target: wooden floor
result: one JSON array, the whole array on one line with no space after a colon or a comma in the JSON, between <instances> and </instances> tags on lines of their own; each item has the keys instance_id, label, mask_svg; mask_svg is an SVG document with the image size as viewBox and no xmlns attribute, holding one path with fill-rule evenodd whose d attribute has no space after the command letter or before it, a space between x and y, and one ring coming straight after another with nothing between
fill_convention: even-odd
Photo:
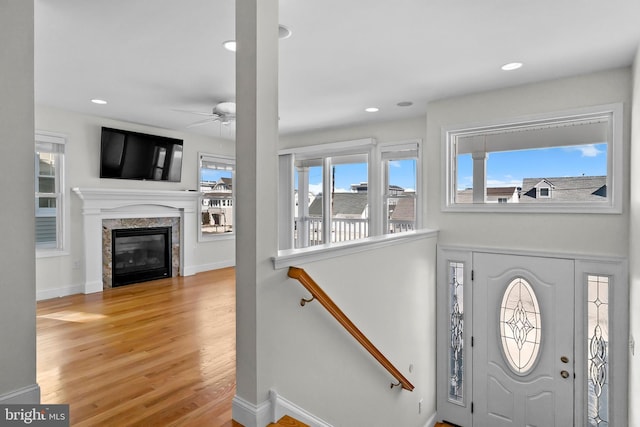
<instances>
[{"instance_id":1,"label":"wooden floor","mask_svg":"<svg viewBox=\"0 0 640 427\"><path fill-rule=\"evenodd\" d=\"M37 377L41 390L41 402L49 404L62 403L70 404L71 426L239 426L231 421L231 404L235 391L235 271L229 268L199 274L120 287L89 295L78 295L37 302Z\"/></svg>"}]
</instances>

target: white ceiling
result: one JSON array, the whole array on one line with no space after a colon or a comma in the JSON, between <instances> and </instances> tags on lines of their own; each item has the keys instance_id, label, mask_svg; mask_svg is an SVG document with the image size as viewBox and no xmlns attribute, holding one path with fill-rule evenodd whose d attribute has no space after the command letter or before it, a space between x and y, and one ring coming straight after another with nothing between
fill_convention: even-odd
<instances>
[{"instance_id":1,"label":"white ceiling","mask_svg":"<svg viewBox=\"0 0 640 427\"><path fill-rule=\"evenodd\" d=\"M640 1L636 0L393 0L280 0L280 23L292 29L292 37L280 41L280 130L285 133L423 115L429 100L630 65L640 41ZM170 1L144 0L35 0L35 103L119 120L216 136L231 136L231 130L217 123L189 129L185 127L203 117L176 110L210 111L217 102L234 100L235 56L221 46L224 41L234 38L234 0L192 0ZM517 60L525 64L519 71L501 72L500 65ZM91 98L105 98L109 104L101 106L90 103ZM365 113L365 107L380 107L379 113ZM414 102L411 107L397 107L402 100Z\"/></svg>"}]
</instances>

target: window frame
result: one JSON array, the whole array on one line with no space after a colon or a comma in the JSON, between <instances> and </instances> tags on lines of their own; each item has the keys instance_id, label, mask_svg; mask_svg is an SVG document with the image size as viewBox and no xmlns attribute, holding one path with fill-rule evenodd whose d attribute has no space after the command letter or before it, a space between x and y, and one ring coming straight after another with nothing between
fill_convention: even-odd
<instances>
[{"instance_id":1,"label":"window frame","mask_svg":"<svg viewBox=\"0 0 640 427\"><path fill-rule=\"evenodd\" d=\"M422 228L422 210L421 206L422 184L422 145L420 140L409 140L411 141L381 143L377 146L380 154L381 175L382 183L381 189L383 193L381 203L382 229L380 234L392 234L389 230L389 226L387 216L387 196L385 193L386 187L392 183L389 182L389 169L391 161L400 160L407 160L414 159L416 166L415 183L414 210L415 218L413 228L417 230Z\"/></svg>"},{"instance_id":2,"label":"window frame","mask_svg":"<svg viewBox=\"0 0 640 427\"><path fill-rule=\"evenodd\" d=\"M623 103L614 103L603 105L500 120L442 127L441 137L444 147L442 151L442 188L441 211L446 212L509 212L540 213L595 213L618 214L622 213L623 178ZM565 202L538 204L530 203L455 203L456 188L457 160L455 147L461 137L476 136L530 126L550 126L569 121L585 121L591 119L608 118L607 141L607 184L608 192L606 202ZM486 164L484 170L477 175L486 181ZM474 169L474 181L476 175Z\"/></svg>"},{"instance_id":3,"label":"window frame","mask_svg":"<svg viewBox=\"0 0 640 427\"><path fill-rule=\"evenodd\" d=\"M198 152L197 180L199 188L201 189L202 163L204 159L213 163L218 163L222 165L232 166L232 191L231 206L233 210L232 231L230 232L218 234L204 234L202 231L202 209L204 198L204 194L200 194L198 206L200 210L198 221L198 227L197 231L198 235L198 242L207 242L224 240L235 239L236 235L236 230L235 226L237 216L235 207L237 206L235 186L236 182L236 162L235 157L204 152Z\"/></svg>"},{"instance_id":4,"label":"window frame","mask_svg":"<svg viewBox=\"0 0 640 427\"><path fill-rule=\"evenodd\" d=\"M414 234L422 235L422 206L421 184L422 178L422 140L416 139L395 142L377 143L372 137L356 140L322 144L297 148L285 149L279 151L279 217L279 256L289 257L312 252L316 254L342 250L349 246L358 247L369 242L379 242L394 235L383 233L384 215L383 197L384 166L383 156L398 153L412 149L416 154L416 194L415 198L416 212L416 221ZM328 175L326 158L362 154L368 155L368 175L369 237L353 240L318 245L299 248L295 248L293 228L296 215L294 190L294 171L296 159L323 158L323 174ZM401 237L410 236L411 232L394 233Z\"/></svg>"},{"instance_id":5,"label":"window frame","mask_svg":"<svg viewBox=\"0 0 640 427\"><path fill-rule=\"evenodd\" d=\"M41 244L35 243L36 253L36 258L50 257L68 255L69 229L69 217L68 213L69 199L69 193L66 189L66 155L68 139L66 135L51 132L36 130L34 137L34 195L35 199L34 214L34 219L40 216L56 216L56 242L52 244ZM39 151L54 153L58 156L54 171L55 188L53 193L38 192L39 166L39 159L37 155ZM38 200L42 197L55 197L56 203L56 208L39 208ZM48 145L56 146L57 150L41 148Z\"/></svg>"}]
</instances>

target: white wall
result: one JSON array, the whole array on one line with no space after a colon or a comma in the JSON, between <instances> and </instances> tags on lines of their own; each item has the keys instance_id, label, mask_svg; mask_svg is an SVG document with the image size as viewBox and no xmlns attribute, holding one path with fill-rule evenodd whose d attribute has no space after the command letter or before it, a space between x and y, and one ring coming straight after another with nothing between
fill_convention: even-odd
<instances>
[{"instance_id":1,"label":"white wall","mask_svg":"<svg viewBox=\"0 0 640 427\"><path fill-rule=\"evenodd\" d=\"M0 263L0 403L39 403L39 389L36 383L35 281L34 266L34 246L35 234L33 222L34 200L33 122L34 118L33 94L33 1L0 0L0 38L3 42L0 51L0 134L0 170L2 174L0 219L0 235L2 239L2 253Z\"/></svg>"},{"instance_id":2,"label":"white wall","mask_svg":"<svg viewBox=\"0 0 640 427\"><path fill-rule=\"evenodd\" d=\"M261 400L265 400L268 388L273 387L280 395L334 426L423 426L435 412L435 236L422 239L347 256L295 265L305 269L374 344L415 386L414 392L389 387L393 379L317 302L300 307L299 299L309 297L308 292L296 281L286 277L287 269L277 270L275 280L259 292L259 335ZM380 143L425 138L425 118L413 119L281 137L280 147L284 148L373 137ZM422 412L418 414L418 402L423 399Z\"/></svg>"},{"instance_id":3,"label":"white wall","mask_svg":"<svg viewBox=\"0 0 640 427\"><path fill-rule=\"evenodd\" d=\"M636 68L635 101L632 101L632 69L626 68L593 74L517 87L434 102L429 107L427 116L428 132L425 154L427 161L429 193L427 224L440 230L439 243L447 245L467 245L483 247L500 247L544 252L628 257L631 242L632 297L631 302L632 329L640 331L640 294L637 289L640 284L640 245L640 193L634 192L629 203L629 188L640 184L640 171L631 169L631 165L640 163L639 111L640 79ZM495 120L618 102L622 102L624 110L624 129L623 214L547 214L445 213L440 211L442 192L442 162L441 151L443 147L441 128L445 126ZM632 372L629 406L633 413L629 425L640 425L637 398L640 387L640 365L637 356L631 358ZM635 133L632 142L630 136L632 107ZM636 146L630 151L631 142Z\"/></svg>"},{"instance_id":4,"label":"white wall","mask_svg":"<svg viewBox=\"0 0 640 427\"><path fill-rule=\"evenodd\" d=\"M280 137L280 149L285 149L312 145L333 142L348 141L372 137L378 142L393 142L425 138L425 121L423 116L415 118L391 121L386 121L382 120L374 124L356 126L343 128L327 129L315 132L286 135Z\"/></svg>"},{"instance_id":5,"label":"white wall","mask_svg":"<svg viewBox=\"0 0 640 427\"><path fill-rule=\"evenodd\" d=\"M634 352L630 354L629 397L629 425L640 425L640 408L637 404L637 400L640 395L640 345L637 341L640 337L640 170L637 166L631 169L630 185L631 190L630 201L630 253L629 257L630 273L630 335L636 342ZM640 48L637 53L633 71L634 84L633 89L634 98L633 103L631 140L631 152L630 161L632 165L640 165Z\"/></svg>"},{"instance_id":6,"label":"white wall","mask_svg":"<svg viewBox=\"0 0 640 427\"><path fill-rule=\"evenodd\" d=\"M81 200L69 190L74 187L151 189L158 190L198 190L198 152L205 152L213 154L234 155L235 149L233 141L140 125L80 114L44 106L36 106L35 123L36 130L64 134L67 138L66 155L66 190L69 194L70 238L66 254L53 257L38 257L36 263L36 287L38 300L82 292L83 286L84 272ZM99 164L100 134L102 126L118 128L183 139L184 143L184 152L181 181L177 183L105 179L99 179ZM195 265L197 272L235 264L233 239L197 243ZM197 230L184 230L189 233L197 233Z\"/></svg>"},{"instance_id":7,"label":"white wall","mask_svg":"<svg viewBox=\"0 0 640 427\"><path fill-rule=\"evenodd\" d=\"M624 185L623 214L538 214L448 213L441 212L441 188L443 167L441 152L444 146L441 133L442 126L447 126L497 120L603 104L622 102L624 110L624 167L623 184L629 181L629 121L631 109L631 69L625 68L610 71L448 99L435 102L429 105L427 116L427 143L424 150L428 175L428 203L427 226L441 230L440 244L474 245L484 247L502 247L547 252L559 252L596 255L627 256L629 240L629 187Z\"/></svg>"}]
</instances>

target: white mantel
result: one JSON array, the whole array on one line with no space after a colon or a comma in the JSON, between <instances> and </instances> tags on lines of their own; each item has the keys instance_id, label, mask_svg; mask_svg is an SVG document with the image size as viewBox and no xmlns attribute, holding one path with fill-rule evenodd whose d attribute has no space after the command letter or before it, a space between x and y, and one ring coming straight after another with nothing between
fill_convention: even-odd
<instances>
[{"instance_id":1,"label":"white mantel","mask_svg":"<svg viewBox=\"0 0 640 427\"><path fill-rule=\"evenodd\" d=\"M85 274L84 293L102 292L103 288L102 273L102 219L157 217L179 217L181 222L180 253L180 270L182 275L190 275L195 273L193 263L197 241L197 224L199 212L199 202L200 192L192 191L150 190L99 188L76 188L72 189L82 201L83 227L85 254Z\"/></svg>"}]
</instances>

